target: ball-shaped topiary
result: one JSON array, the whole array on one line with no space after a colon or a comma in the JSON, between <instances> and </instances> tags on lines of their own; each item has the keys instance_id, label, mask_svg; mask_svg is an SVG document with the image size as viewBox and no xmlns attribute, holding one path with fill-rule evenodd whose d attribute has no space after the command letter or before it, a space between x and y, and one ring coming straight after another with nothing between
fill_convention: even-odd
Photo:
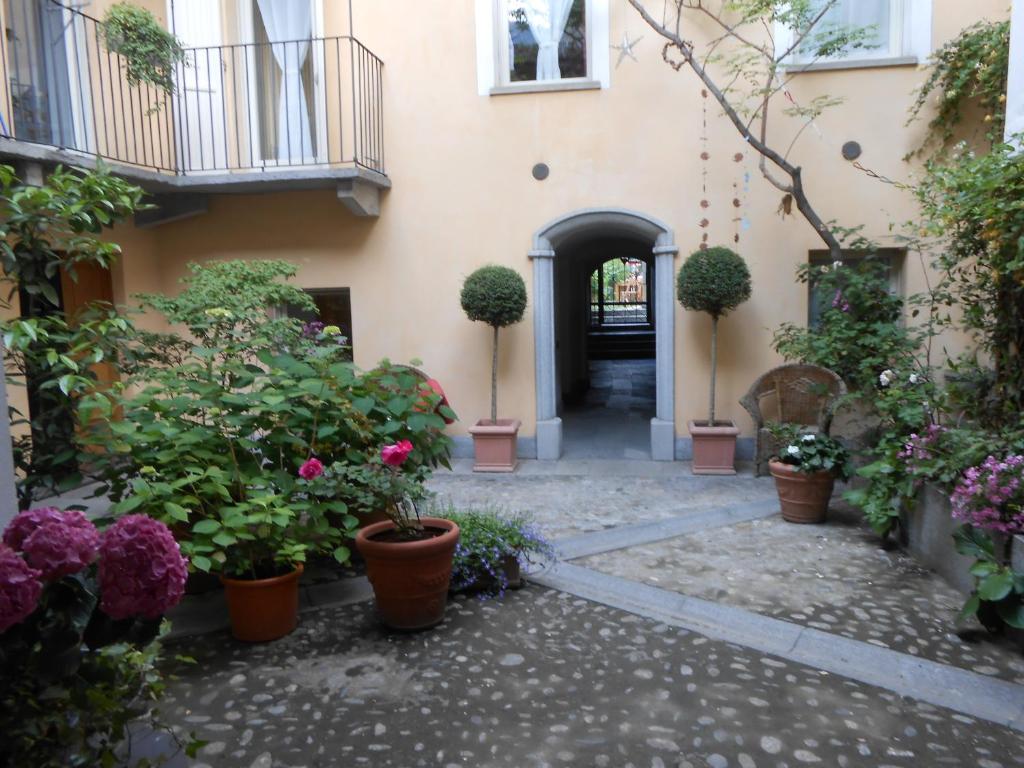
<instances>
[{"instance_id":1,"label":"ball-shaped topiary","mask_svg":"<svg viewBox=\"0 0 1024 768\"><path fill-rule=\"evenodd\" d=\"M527 304L527 295L525 283L519 273L509 267L490 265L478 269L466 278L461 293L461 306L471 320L484 322L496 328L508 326L520 321L524 314Z\"/></svg>"},{"instance_id":2,"label":"ball-shaped topiary","mask_svg":"<svg viewBox=\"0 0 1024 768\"><path fill-rule=\"evenodd\" d=\"M677 281L677 297L684 308L708 313L714 318L720 317L749 299L751 292L751 278L749 270L743 258L729 248L723 247L714 247L697 251L688 258L679 271Z\"/></svg>"}]
</instances>

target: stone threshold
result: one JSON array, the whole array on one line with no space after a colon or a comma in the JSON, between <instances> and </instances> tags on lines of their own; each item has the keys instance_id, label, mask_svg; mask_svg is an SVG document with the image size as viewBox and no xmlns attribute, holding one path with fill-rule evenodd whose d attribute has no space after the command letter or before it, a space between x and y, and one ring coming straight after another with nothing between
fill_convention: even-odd
<instances>
[{"instance_id":1,"label":"stone threshold","mask_svg":"<svg viewBox=\"0 0 1024 768\"><path fill-rule=\"evenodd\" d=\"M567 563L557 563L545 571L531 575L531 582L673 626L693 631L710 638L732 643L887 690L901 695L1024 732L1024 687L870 644L737 608L683 595Z\"/></svg>"}]
</instances>

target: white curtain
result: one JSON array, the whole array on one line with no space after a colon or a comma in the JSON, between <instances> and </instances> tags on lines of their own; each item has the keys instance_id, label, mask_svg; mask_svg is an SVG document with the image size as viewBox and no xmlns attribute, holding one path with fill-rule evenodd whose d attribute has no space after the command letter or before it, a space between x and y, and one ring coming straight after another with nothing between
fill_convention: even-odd
<instances>
[{"instance_id":1,"label":"white curtain","mask_svg":"<svg viewBox=\"0 0 1024 768\"><path fill-rule=\"evenodd\" d=\"M859 56L889 56L895 54L890 49L891 11L892 0L839 0L825 15L816 30L822 30L828 27L842 27L848 29L860 29L869 28L864 37L863 46L854 52Z\"/></svg>"},{"instance_id":2,"label":"white curtain","mask_svg":"<svg viewBox=\"0 0 1024 768\"><path fill-rule=\"evenodd\" d=\"M283 162L296 161L313 156L310 122L302 73L303 66L308 55L312 30L312 3L307 0L296 2L292 0L257 0L269 40L274 41L271 46L274 58L282 73L277 125L277 159Z\"/></svg>"},{"instance_id":3,"label":"white curtain","mask_svg":"<svg viewBox=\"0 0 1024 768\"><path fill-rule=\"evenodd\" d=\"M531 33L539 46L536 69L536 80L558 80L561 76L558 58L560 41L563 35L574 0L522 0L521 5L524 11Z\"/></svg>"}]
</instances>

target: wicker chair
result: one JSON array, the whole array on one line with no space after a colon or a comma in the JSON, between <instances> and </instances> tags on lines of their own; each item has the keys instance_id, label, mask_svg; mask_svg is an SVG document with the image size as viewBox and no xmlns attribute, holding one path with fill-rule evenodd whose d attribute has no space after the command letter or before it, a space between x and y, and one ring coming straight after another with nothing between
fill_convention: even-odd
<instances>
[{"instance_id":1,"label":"wicker chair","mask_svg":"<svg viewBox=\"0 0 1024 768\"><path fill-rule=\"evenodd\" d=\"M848 392L845 383L836 373L823 367L807 364L787 364L775 368L760 376L740 402L754 420L756 428L755 470L758 477L762 474L769 458L778 448L765 422L793 424L816 428L821 434L828 434L837 400Z\"/></svg>"}]
</instances>

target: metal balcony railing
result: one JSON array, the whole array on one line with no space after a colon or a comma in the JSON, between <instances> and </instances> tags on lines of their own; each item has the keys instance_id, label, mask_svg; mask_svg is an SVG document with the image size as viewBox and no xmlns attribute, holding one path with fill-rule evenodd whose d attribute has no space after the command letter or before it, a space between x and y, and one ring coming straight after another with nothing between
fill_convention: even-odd
<instances>
[{"instance_id":1,"label":"metal balcony railing","mask_svg":"<svg viewBox=\"0 0 1024 768\"><path fill-rule=\"evenodd\" d=\"M129 85L124 58L105 47L100 21L53 0L8 0L0 98L0 134L5 138L62 149L159 172L175 174L350 166L385 174L382 107L382 61L352 36L190 48L175 73L175 91L172 95L147 84Z\"/></svg>"}]
</instances>

